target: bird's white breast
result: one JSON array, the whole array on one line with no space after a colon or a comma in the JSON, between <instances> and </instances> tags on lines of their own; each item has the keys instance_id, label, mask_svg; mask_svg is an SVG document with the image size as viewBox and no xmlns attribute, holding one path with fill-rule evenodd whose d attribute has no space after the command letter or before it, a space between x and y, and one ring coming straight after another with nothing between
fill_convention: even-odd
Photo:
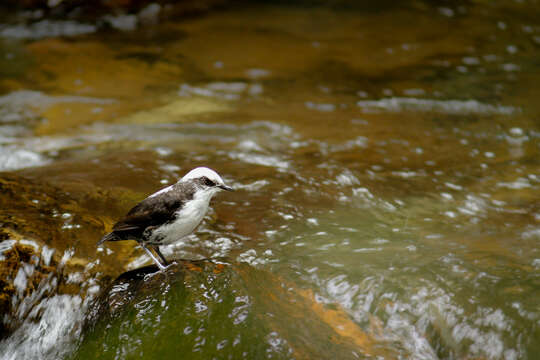
<instances>
[{"instance_id":1,"label":"bird's white breast","mask_svg":"<svg viewBox=\"0 0 540 360\"><path fill-rule=\"evenodd\" d=\"M150 239L151 241L155 240L162 244L169 244L177 241L193 232L203 219L208 209L210 198L204 194L196 194L193 199L185 203L183 207L176 212L176 220L168 224L160 226L152 234Z\"/></svg>"}]
</instances>

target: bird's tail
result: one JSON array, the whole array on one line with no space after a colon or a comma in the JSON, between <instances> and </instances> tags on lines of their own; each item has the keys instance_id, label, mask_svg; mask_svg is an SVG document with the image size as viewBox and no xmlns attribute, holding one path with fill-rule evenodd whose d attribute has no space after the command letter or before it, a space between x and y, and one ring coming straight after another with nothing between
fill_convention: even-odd
<instances>
[{"instance_id":1,"label":"bird's tail","mask_svg":"<svg viewBox=\"0 0 540 360\"><path fill-rule=\"evenodd\" d=\"M104 236L98 241L97 246L99 246L102 244L106 241L115 241L120 240L117 235L113 232L109 233Z\"/></svg>"}]
</instances>

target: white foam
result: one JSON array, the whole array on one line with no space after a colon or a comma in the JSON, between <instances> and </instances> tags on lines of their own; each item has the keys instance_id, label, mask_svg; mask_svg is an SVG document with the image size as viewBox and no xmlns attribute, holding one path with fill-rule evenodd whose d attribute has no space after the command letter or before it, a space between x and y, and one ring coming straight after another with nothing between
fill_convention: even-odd
<instances>
[{"instance_id":1,"label":"white foam","mask_svg":"<svg viewBox=\"0 0 540 360\"><path fill-rule=\"evenodd\" d=\"M515 190L523 189L532 187L532 186L528 179L520 177L516 180L512 182L498 182L496 187L500 187Z\"/></svg>"},{"instance_id":2,"label":"white foam","mask_svg":"<svg viewBox=\"0 0 540 360\"><path fill-rule=\"evenodd\" d=\"M261 165L264 166L273 167L281 169L285 169L289 168L289 163L286 161L281 159L277 156L257 154L251 154L235 152L232 152L228 155L233 159L242 161L251 164Z\"/></svg>"},{"instance_id":3,"label":"white foam","mask_svg":"<svg viewBox=\"0 0 540 360\"><path fill-rule=\"evenodd\" d=\"M336 182L341 185L344 186L349 186L361 184L359 180L352 172L348 170L344 170L343 172L336 177Z\"/></svg>"},{"instance_id":4,"label":"white foam","mask_svg":"<svg viewBox=\"0 0 540 360\"><path fill-rule=\"evenodd\" d=\"M136 15L130 14L123 14L114 16L110 15L106 15L101 18L115 29L122 31L131 31L136 29L138 24L138 19Z\"/></svg>"},{"instance_id":5,"label":"white foam","mask_svg":"<svg viewBox=\"0 0 540 360\"><path fill-rule=\"evenodd\" d=\"M237 257L237 261L247 263L253 266L261 265L264 264L268 263L267 259L262 258L258 257L257 252L255 249L250 249L242 253Z\"/></svg>"},{"instance_id":6,"label":"white foam","mask_svg":"<svg viewBox=\"0 0 540 360\"><path fill-rule=\"evenodd\" d=\"M234 184L234 188L236 189L240 189L248 191L257 191L264 187L265 186L269 185L271 183L267 180L258 180L254 182L249 184Z\"/></svg>"},{"instance_id":7,"label":"white foam","mask_svg":"<svg viewBox=\"0 0 540 360\"><path fill-rule=\"evenodd\" d=\"M184 97L199 96L227 100L237 100L246 95L249 96L256 96L261 94L264 90L262 85L257 83L250 84L245 82L212 82L204 85L196 86L185 83L181 85L177 95Z\"/></svg>"},{"instance_id":8,"label":"white foam","mask_svg":"<svg viewBox=\"0 0 540 360\"><path fill-rule=\"evenodd\" d=\"M11 170L15 170L30 167L37 166L41 166L46 164L50 161L40 154L29 150L17 148L12 146L3 146L5 147L0 146L0 171Z\"/></svg>"},{"instance_id":9,"label":"white foam","mask_svg":"<svg viewBox=\"0 0 540 360\"><path fill-rule=\"evenodd\" d=\"M335 104L327 103L315 103L310 101L306 101L305 104L306 108L311 109L309 110L314 110L322 112L331 112L335 111L336 107L336 105Z\"/></svg>"},{"instance_id":10,"label":"white foam","mask_svg":"<svg viewBox=\"0 0 540 360\"><path fill-rule=\"evenodd\" d=\"M510 115L521 112L519 108L508 106L485 104L475 100L439 100L412 98L392 97L375 100L362 100L357 102L357 106L361 108L365 112L381 112L379 111L394 112L414 111L423 112L433 112L457 115L479 114L490 115Z\"/></svg>"},{"instance_id":11,"label":"white foam","mask_svg":"<svg viewBox=\"0 0 540 360\"><path fill-rule=\"evenodd\" d=\"M21 266L18 271L16 276L13 282L13 284L17 290L18 295L21 296L26 288L27 288L27 275L25 271L23 266Z\"/></svg>"},{"instance_id":12,"label":"white foam","mask_svg":"<svg viewBox=\"0 0 540 360\"><path fill-rule=\"evenodd\" d=\"M0 241L0 254L4 253L4 252L13 248L13 246L18 242L15 240L3 240L5 241Z\"/></svg>"},{"instance_id":13,"label":"white foam","mask_svg":"<svg viewBox=\"0 0 540 360\"><path fill-rule=\"evenodd\" d=\"M60 103L74 103L97 104L102 104L102 105L114 103L115 101L111 99L107 99L79 96L71 96L67 95L63 96L50 96L38 91L24 90L19 90L0 97L0 107L8 106L11 108L18 108L27 106L38 107L45 107Z\"/></svg>"},{"instance_id":14,"label":"white foam","mask_svg":"<svg viewBox=\"0 0 540 360\"><path fill-rule=\"evenodd\" d=\"M11 334L0 342L0 360L31 359L49 360L62 358L72 352L77 338L80 334L85 312L94 294L88 292L85 300L79 295L48 295L56 292L58 285L58 278L52 274L44 278L36 289L28 295L24 294L28 285L28 279L33 276L35 265L22 263L14 279L14 285L17 292L13 300L13 312L8 316L4 315L4 321L16 320L21 322L20 326ZM54 250L44 245L41 250L43 264L50 264ZM0 251L9 249L17 242L8 240L1 243ZM18 243L33 246L39 254L39 246L32 240L20 240ZM59 273L64 262L73 255L73 251L66 251L59 266ZM76 278L71 277L70 283ZM92 279L87 284L92 285Z\"/></svg>"},{"instance_id":15,"label":"white foam","mask_svg":"<svg viewBox=\"0 0 540 360\"><path fill-rule=\"evenodd\" d=\"M33 315L42 313L37 323L31 319L26 319L20 327L7 338L0 342L0 346L3 350L0 356L4 360L15 360L19 359L34 360L50 360L62 358L73 351L74 341L80 334L80 325L82 324L87 301L84 304L80 296L57 295L39 302L32 311Z\"/></svg>"},{"instance_id":16,"label":"white foam","mask_svg":"<svg viewBox=\"0 0 540 360\"><path fill-rule=\"evenodd\" d=\"M0 32L0 37L16 39L38 39L50 37L69 36L74 36L96 32L97 28L95 25L78 23L74 21L59 21L44 20L28 25L21 24L4 27Z\"/></svg>"}]
</instances>

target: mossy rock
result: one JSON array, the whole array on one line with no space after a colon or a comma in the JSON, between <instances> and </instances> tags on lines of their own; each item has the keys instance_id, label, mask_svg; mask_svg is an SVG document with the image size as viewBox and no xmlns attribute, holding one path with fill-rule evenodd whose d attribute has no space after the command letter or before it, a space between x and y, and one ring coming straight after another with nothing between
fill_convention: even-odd
<instances>
[{"instance_id":1,"label":"mossy rock","mask_svg":"<svg viewBox=\"0 0 540 360\"><path fill-rule=\"evenodd\" d=\"M105 359L120 357L168 358L183 354L192 359L287 358L298 358L302 359L323 358L355 359L359 357L374 355L390 355L383 350L375 347L373 338L350 319L340 307L329 308L317 302L309 290L296 289L271 273L257 269L243 263L229 263L225 261L178 261L161 273L154 265L124 273L106 289L90 309L79 346L71 358L82 359L96 358Z\"/></svg>"}]
</instances>

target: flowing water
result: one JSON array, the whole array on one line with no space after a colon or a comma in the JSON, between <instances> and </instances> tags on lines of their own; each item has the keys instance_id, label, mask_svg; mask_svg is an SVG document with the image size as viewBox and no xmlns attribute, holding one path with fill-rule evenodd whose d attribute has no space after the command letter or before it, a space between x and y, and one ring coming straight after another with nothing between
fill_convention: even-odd
<instances>
[{"instance_id":1,"label":"flowing water","mask_svg":"<svg viewBox=\"0 0 540 360\"><path fill-rule=\"evenodd\" d=\"M182 355L186 358L299 358L536 359L540 353L540 86L540 27L537 2L476 2L449 8L416 2L370 8L267 6L222 10L191 19L172 20L130 31L100 31L73 23L27 28L28 36L14 36L5 26L0 43L0 154L2 262L18 242L38 253L24 261L15 274L11 314L3 314L13 331L0 342L2 359L47 358L159 358ZM149 263L149 259L131 242L111 244L97 250L95 244L113 223L139 200L201 164L215 169L238 191L219 195L197 233L164 250L165 256L188 259L219 258L230 267L225 276L196 287L192 282L162 278L159 289L138 299L133 309L107 323L112 333L102 337L82 326L93 301L118 275ZM31 296L24 289L37 272L52 266ZM111 294L126 288L118 284Z\"/></svg>"}]
</instances>

